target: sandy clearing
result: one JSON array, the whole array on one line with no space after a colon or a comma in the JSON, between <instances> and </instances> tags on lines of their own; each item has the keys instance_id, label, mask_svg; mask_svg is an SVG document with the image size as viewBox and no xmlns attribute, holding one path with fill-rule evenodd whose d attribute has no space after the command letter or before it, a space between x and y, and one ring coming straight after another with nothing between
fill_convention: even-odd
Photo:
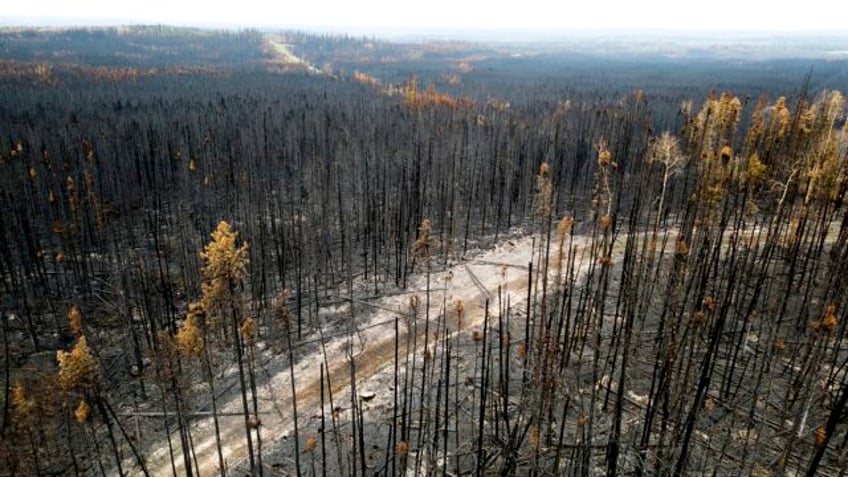
<instances>
[{"instance_id":1,"label":"sandy clearing","mask_svg":"<svg viewBox=\"0 0 848 477\"><path fill-rule=\"evenodd\" d=\"M432 329L445 304L450 308L447 314L451 330L457 332L478 327L484 319L486 294L496 295L500 285L514 307L527 300L527 267L534 255L533 236L526 236L518 239L506 240L488 250L474 255L444 271L434 272L430 274L430 288L443 290L431 293L429 312ZM354 303L354 312L358 316L369 314L368 322L359 325L359 331L353 339L357 387L381 372L392 372L395 345L394 316L404 315L409 309L409 295L394 295L374 301L380 309ZM258 401L265 403L261 432L263 447L273 446L274 441L286 437L293 428L290 377L288 370L277 373L258 389ZM324 360L320 349L299 361L295 368L298 414L301 418L320 413L320 365ZM195 474L203 477L219 475L217 450L211 418L201 418L191 424L197 463ZM331 339L326 345L329 381L332 385L332 394L341 402L349 401L350 370L346 352L348 340L345 336ZM247 457L247 447L242 415L219 417L225 461L231 469ZM150 475L172 475L167 443L162 441L148 463ZM574 238L572 245L577 252L575 273L578 277L583 275L591 262L588 258L590 238L580 236ZM417 350L406 349L407 327L402 319L399 327L400 357ZM241 408L240 396L234 396L228 402L219 404L221 412L238 413ZM450 307L457 298L464 302L466 316L459 325ZM426 274L419 272L409 284L409 289L423 289L427 287ZM185 475L182 454L175 449L177 475ZM418 329L422 331L424 300L423 295ZM490 306L490 316L496 317L497 305ZM423 349L423 339L419 339L419 347ZM171 438L178 443L177 434Z\"/></svg>"}]
</instances>

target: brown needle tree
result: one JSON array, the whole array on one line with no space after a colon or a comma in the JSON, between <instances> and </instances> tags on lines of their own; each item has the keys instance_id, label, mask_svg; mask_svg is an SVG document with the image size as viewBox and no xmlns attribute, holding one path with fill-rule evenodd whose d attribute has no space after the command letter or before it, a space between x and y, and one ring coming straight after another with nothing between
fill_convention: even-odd
<instances>
[{"instance_id":1,"label":"brown needle tree","mask_svg":"<svg viewBox=\"0 0 848 477\"><path fill-rule=\"evenodd\" d=\"M252 433L256 420L251 418L247 392L248 388L245 375L244 348L240 318L243 299L241 289L247 272L248 256L248 243L237 244L238 233L233 231L227 221L221 221L215 230L211 235L212 239L200 254L203 264L201 271L203 278L201 304L210 316L212 325L220 325L226 341L229 337L225 319L229 319L229 330L238 365L244 417L245 433L248 450L251 476L258 471L255 459Z\"/></svg>"}]
</instances>

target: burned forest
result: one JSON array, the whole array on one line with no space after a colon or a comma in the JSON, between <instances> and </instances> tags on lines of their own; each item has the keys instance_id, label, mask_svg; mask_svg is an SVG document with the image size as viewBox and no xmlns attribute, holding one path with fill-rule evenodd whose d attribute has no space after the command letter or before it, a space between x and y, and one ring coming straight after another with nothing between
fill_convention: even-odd
<instances>
[{"instance_id":1,"label":"burned forest","mask_svg":"<svg viewBox=\"0 0 848 477\"><path fill-rule=\"evenodd\" d=\"M0 30L0 386L0 476L128 476L661 475L846 476L848 469L848 105L840 89L848 85L848 61L837 58L725 58L718 54L613 53L511 48L467 41L407 41L302 32L226 31L158 26Z\"/></svg>"}]
</instances>

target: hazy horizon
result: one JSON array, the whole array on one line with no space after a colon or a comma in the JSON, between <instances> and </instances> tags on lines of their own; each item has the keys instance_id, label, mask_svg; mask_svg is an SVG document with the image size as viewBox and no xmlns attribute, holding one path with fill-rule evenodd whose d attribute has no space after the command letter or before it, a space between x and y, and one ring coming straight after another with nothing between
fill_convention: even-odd
<instances>
[{"instance_id":1,"label":"hazy horizon","mask_svg":"<svg viewBox=\"0 0 848 477\"><path fill-rule=\"evenodd\" d=\"M599 36L622 37L642 34L644 39L657 38L674 38L731 42L745 39L832 37L848 39L848 29L818 30L732 30L710 29L680 29L648 27L594 28L534 28L434 27L345 26L288 24L250 24L203 22L142 21L125 18L101 18L91 19L47 16L35 18L15 17L0 17L0 28L106 28L126 26L163 26L234 31L253 29L265 31L286 30L314 33L344 34L379 37L389 39L433 39L487 41L534 41L567 37L579 38Z\"/></svg>"},{"instance_id":2,"label":"hazy horizon","mask_svg":"<svg viewBox=\"0 0 848 477\"><path fill-rule=\"evenodd\" d=\"M293 28L302 30L365 33L399 32L428 33L520 33L543 34L607 32L641 32L702 35L711 33L804 35L813 34L847 34L848 30L839 14L827 14L834 6L827 0L808 0L802 10L785 2L770 2L769 8L730 0L714 0L708 9L694 10L690 5L668 0L648 0L638 3L607 0L599 0L578 5L552 5L540 0L524 0L519 10L512 4L434 0L414 10L403 8L385 0L350 2L338 0L307 2L297 5L268 5L256 0L243 0L236 5L162 0L152 0L143 4L129 4L99 0L81 0L71 3L60 0L43 0L18 5L0 18L0 26L112 26L132 24L158 24L230 29L249 28Z\"/></svg>"}]
</instances>

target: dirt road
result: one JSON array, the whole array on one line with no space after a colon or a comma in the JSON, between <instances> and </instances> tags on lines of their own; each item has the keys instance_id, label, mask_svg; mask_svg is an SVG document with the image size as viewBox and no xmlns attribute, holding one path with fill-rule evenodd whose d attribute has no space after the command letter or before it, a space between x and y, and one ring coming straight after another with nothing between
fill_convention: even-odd
<instances>
[{"instance_id":1,"label":"dirt road","mask_svg":"<svg viewBox=\"0 0 848 477\"><path fill-rule=\"evenodd\" d=\"M508 294L512 304L517 305L526 300L528 281L527 266L533 258L533 239L528 237L504 241L491 249L474 255L446 270L432 273L430 277L430 288L439 290L431 293L429 316L432 321L443 312L443 304L460 299L464 302L465 314L461 324L456 322L453 312L448 312L449 327L458 332L478 326L483 321L486 296L496 296L499 285ZM354 302L356 316L370 314L368 322L359 325L358 338L353 338L357 383L363 383L382 371L391 372L394 360L395 337L394 317L408 313L410 295L395 295L375 301L372 306ZM261 435L264 447L272 446L274 441L288 435L293 426L290 374L287 370L275 374L258 390L260 406L271 412L262 415ZM320 365L324 360L321 349L301 359L295 369L298 415L307 416L320 412ZM218 462L212 418L202 418L193 423L192 433L197 460L194 476L219 476ZM331 339L326 346L329 381L335 396L348 396L350 376L346 350L348 339L344 336ZM247 448L242 416L219 417L225 461L230 468L247 458ZM162 442L148 462L150 476L173 475L167 444ZM588 266L588 237L575 237L573 245L578 252L575 267L576 273L582 275ZM234 395L231 400L220 405L220 411L237 413L241 408L240 397ZM410 282L410 289L421 290L426 288L426 275L420 274ZM185 475L182 453L176 461L177 475ZM406 343L406 327L400 326L400 343ZM400 354L416 351L400 348ZM424 315L424 296L419 317ZM172 441L179 442L178 436L174 435ZM489 312L495 313L496 304Z\"/></svg>"}]
</instances>

